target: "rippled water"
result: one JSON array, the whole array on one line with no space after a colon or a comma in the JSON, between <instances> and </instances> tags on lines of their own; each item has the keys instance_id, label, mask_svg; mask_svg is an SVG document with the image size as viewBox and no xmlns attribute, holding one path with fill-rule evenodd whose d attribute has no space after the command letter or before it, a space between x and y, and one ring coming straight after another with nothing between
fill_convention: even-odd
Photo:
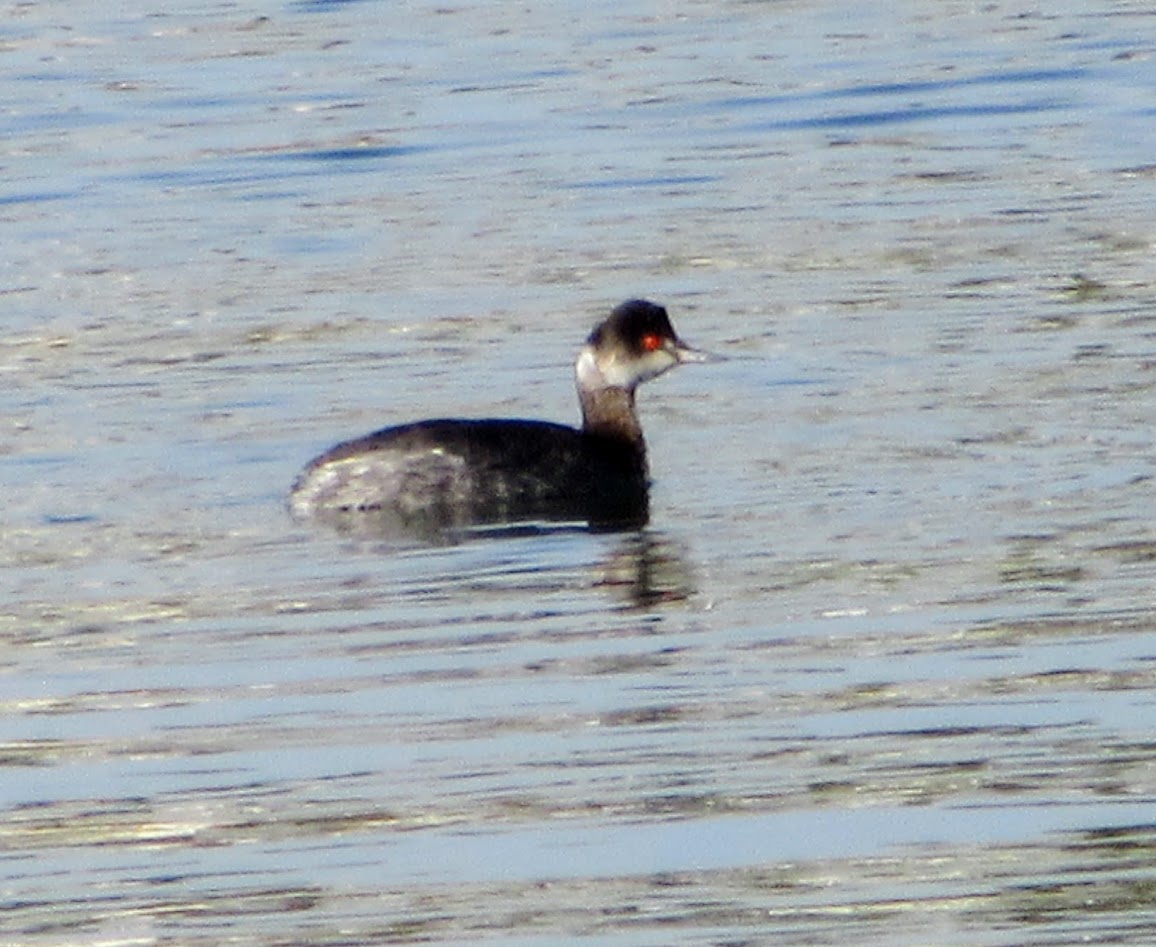
<instances>
[{"instance_id":1,"label":"rippled water","mask_svg":"<svg viewBox=\"0 0 1156 947\"><path fill-rule=\"evenodd\" d=\"M748 3L465 5L300 2L157 12L86 3L13 5L0 28L3 407L0 668L0 942L26 944L433 943L1025 945L1147 943L1156 938L1156 654L1152 472L1156 22L1140 4ZM728 360L676 371L641 394L655 477L651 527L639 534L493 530L441 545L344 537L292 523L283 502L296 470L324 446L388 423L444 414L577 418L568 364L581 337L611 304L636 294L667 303L682 337Z\"/></svg>"}]
</instances>

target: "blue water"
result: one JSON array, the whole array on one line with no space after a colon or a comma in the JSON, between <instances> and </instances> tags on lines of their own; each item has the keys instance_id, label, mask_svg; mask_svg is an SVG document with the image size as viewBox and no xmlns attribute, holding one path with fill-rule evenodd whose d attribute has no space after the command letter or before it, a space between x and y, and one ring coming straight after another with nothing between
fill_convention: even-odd
<instances>
[{"instance_id":1,"label":"blue water","mask_svg":"<svg viewBox=\"0 0 1156 947\"><path fill-rule=\"evenodd\" d=\"M16 7L0 29L4 327L0 336L3 610L0 620L0 941L18 943L968 944L1147 943L1152 939L1153 671L1151 473L1154 138L1151 16L1127 5L1054 5L1045 11L941 5L730 4L510 6L318 2L142 12L84 3ZM335 441L416 416L495 415L577 420L569 362L589 327L616 301L639 294L665 302L682 337L727 359L678 370L640 394L654 477L652 524L640 535L490 530L448 545L334 534L289 520L285 493L304 461Z\"/></svg>"}]
</instances>

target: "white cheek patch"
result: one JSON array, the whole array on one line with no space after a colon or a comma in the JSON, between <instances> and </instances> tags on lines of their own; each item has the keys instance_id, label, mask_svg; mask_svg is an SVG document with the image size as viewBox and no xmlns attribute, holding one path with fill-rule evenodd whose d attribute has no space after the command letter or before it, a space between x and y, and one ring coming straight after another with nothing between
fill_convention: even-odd
<instances>
[{"instance_id":1,"label":"white cheek patch","mask_svg":"<svg viewBox=\"0 0 1156 947\"><path fill-rule=\"evenodd\" d=\"M672 353L665 349L658 349L645 355L637 380L642 381L652 379L662 374L676 365L678 360Z\"/></svg>"},{"instance_id":2,"label":"white cheek patch","mask_svg":"<svg viewBox=\"0 0 1156 947\"><path fill-rule=\"evenodd\" d=\"M600 367L600 373L607 386L629 389L635 387L639 381L638 372L638 363L629 364L617 359L613 359L602 363Z\"/></svg>"},{"instance_id":3,"label":"white cheek patch","mask_svg":"<svg viewBox=\"0 0 1156 947\"><path fill-rule=\"evenodd\" d=\"M578 384L581 389L594 391L612 387L613 383L607 380L599 367L593 349L587 346L582 349L577 359L575 368Z\"/></svg>"},{"instance_id":4,"label":"white cheek patch","mask_svg":"<svg viewBox=\"0 0 1156 947\"><path fill-rule=\"evenodd\" d=\"M660 375L677 363L677 359L669 353L661 349L647 354L640 360L606 359L600 364L592 348L586 347L580 353L576 363L576 374L579 385L586 390L598 390L608 388L632 389L642 382Z\"/></svg>"}]
</instances>

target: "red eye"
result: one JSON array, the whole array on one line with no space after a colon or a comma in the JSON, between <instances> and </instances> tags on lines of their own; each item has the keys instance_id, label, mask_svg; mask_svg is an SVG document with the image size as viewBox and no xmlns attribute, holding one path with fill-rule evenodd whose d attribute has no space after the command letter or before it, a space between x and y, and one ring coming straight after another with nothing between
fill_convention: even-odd
<instances>
[{"instance_id":1,"label":"red eye","mask_svg":"<svg viewBox=\"0 0 1156 947\"><path fill-rule=\"evenodd\" d=\"M656 334L648 334L642 337L642 346L645 351L650 352L663 348L664 344L663 338Z\"/></svg>"}]
</instances>

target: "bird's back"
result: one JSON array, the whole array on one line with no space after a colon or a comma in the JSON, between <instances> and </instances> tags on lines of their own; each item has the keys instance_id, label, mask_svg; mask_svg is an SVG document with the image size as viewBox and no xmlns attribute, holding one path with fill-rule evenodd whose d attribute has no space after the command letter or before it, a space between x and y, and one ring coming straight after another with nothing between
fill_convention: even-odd
<instances>
[{"instance_id":1,"label":"bird's back","mask_svg":"<svg viewBox=\"0 0 1156 947\"><path fill-rule=\"evenodd\" d=\"M631 525L647 521L647 480L644 450L638 445L543 421L438 419L390 428L338 445L313 461L300 475L291 495L291 509L299 516L379 511L410 525L433 526L537 520L581 520L597 525Z\"/></svg>"}]
</instances>

